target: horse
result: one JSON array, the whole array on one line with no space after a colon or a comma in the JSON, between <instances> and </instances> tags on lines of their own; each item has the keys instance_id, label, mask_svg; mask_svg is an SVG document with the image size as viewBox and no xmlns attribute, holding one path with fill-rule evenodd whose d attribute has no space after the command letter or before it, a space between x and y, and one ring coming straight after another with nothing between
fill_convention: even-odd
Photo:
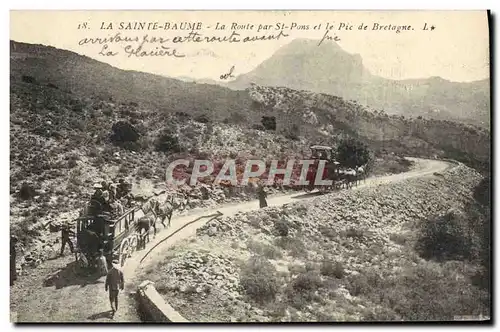
<instances>
[{"instance_id":1,"label":"horse","mask_svg":"<svg viewBox=\"0 0 500 332\"><path fill-rule=\"evenodd\" d=\"M162 206L157 200L153 199L151 203L155 212L159 219L161 223L165 228L170 227L171 223L171 219L174 211L177 210L181 211L185 209L187 205L187 203L174 198L173 194L170 199L166 199ZM165 226L165 220L169 221Z\"/></svg>"},{"instance_id":2,"label":"horse","mask_svg":"<svg viewBox=\"0 0 500 332\"><path fill-rule=\"evenodd\" d=\"M149 234L151 227L153 227L154 233L155 238L157 230L156 227L156 221L158 217L156 213L156 208L157 202L153 201L154 200L150 200L142 205L140 209L144 212L144 216L138 219L137 223L136 230L141 236L141 242L144 247L144 235L146 238L149 243Z\"/></svg>"},{"instance_id":3,"label":"horse","mask_svg":"<svg viewBox=\"0 0 500 332\"><path fill-rule=\"evenodd\" d=\"M356 187L357 185L357 173L355 169L348 169L346 173L345 173L347 177L347 181L350 188L352 188L354 184Z\"/></svg>"},{"instance_id":4,"label":"horse","mask_svg":"<svg viewBox=\"0 0 500 332\"><path fill-rule=\"evenodd\" d=\"M345 181L345 185L346 189L352 188L353 184L353 183L357 184L356 181L357 174L355 170L351 169L349 169L347 170L338 172L340 173L340 178Z\"/></svg>"},{"instance_id":5,"label":"horse","mask_svg":"<svg viewBox=\"0 0 500 332\"><path fill-rule=\"evenodd\" d=\"M358 177L358 180L361 181L361 178L365 183L366 181L366 176L365 169L366 165L363 165L356 168L356 172Z\"/></svg>"},{"instance_id":6,"label":"horse","mask_svg":"<svg viewBox=\"0 0 500 332\"><path fill-rule=\"evenodd\" d=\"M173 196L172 195L170 200L166 199L163 208L158 201L154 206L155 210L155 211L158 216L161 223L165 228L170 227L172 215L176 207ZM165 222L166 218L168 222L165 226Z\"/></svg>"}]
</instances>

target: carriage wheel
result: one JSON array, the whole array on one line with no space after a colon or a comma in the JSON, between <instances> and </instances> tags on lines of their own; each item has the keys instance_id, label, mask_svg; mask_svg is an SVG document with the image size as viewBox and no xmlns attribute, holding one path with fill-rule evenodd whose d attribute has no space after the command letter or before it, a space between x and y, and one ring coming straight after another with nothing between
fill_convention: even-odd
<instances>
[{"instance_id":1,"label":"carriage wheel","mask_svg":"<svg viewBox=\"0 0 500 332\"><path fill-rule=\"evenodd\" d=\"M128 239L124 239L121 244L120 249L119 262L120 260L120 266L123 266L128 256L129 247L129 243Z\"/></svg>"},{"instance_id":2,"label":"carriage wheel","mask_svg":"<svg viewBox=\"0 0 500 332\"><path fill-rule=\"evenodd\" d=\"M129 258L132 255L135 250L137 250L138 246L138 239L137 235L133 234L135 235L130 236L129 243Z\"/></svg>"}]
</instances>

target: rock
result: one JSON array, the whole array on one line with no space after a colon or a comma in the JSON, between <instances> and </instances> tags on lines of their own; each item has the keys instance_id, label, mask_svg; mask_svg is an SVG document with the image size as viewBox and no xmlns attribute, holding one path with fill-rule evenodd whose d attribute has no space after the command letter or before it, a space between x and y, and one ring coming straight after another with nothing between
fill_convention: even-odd
<instances>
[{"instance_id":1,"label":"rock","mask_svg":"<svg viewBox=\"0 0 500 332\"><path fill-rule=\"evenodd\" d=\"M209 227L208 231L208 235L211 236L215 236L217 233L217 227Z\"/></svg>"},{"instance_id":2,"label":"rock","mask_svg":"<svg viewBox=\"0 0 500 332\"><path fill-rule=\"evenodd\" d=\"M264 313L264 311L258 308L254 307L253 310L257 315L263 315Z\"/></svg>"}]
</instances>

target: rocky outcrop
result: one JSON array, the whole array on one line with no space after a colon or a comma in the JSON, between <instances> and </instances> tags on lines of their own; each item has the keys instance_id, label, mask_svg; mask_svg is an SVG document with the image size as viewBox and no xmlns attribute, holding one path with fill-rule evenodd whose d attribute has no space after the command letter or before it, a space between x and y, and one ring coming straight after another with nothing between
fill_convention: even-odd
<instances>
[{"instance_id":1,"label":"rocky outcrop","mask_svg":"<svg viewBox=\"0 0 500 332\"><path fill-rule=\"evenodd\" d=\"M161 285L156 285L159 291L171 290L185 294L195 293L202 297L210 293L216 289L221 293L227 297L233 299L241 297L239 293L239 278L238 269L233 262L221 255L193 251L189 251L173 258L164 271L166 278L162 280Z\"/></svg>"}]
</instances>

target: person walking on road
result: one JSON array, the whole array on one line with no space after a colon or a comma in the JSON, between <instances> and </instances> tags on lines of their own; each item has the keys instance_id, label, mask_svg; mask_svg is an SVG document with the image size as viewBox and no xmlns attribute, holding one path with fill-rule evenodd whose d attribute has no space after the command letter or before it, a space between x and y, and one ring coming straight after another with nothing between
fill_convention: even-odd
<instances>
[{"instance_id":1,"label":"person walking on road","mask_svg":"<svg viewBox=\"0 0 500 332\"><path fill-rule=\"evenodd\" d=\"M60 256L63 256L66 243L67 243L70 249L71 253L74 253L74 249L73 244L70 238L70 236L75 236L74 232L70 229L70 226L66 223L64 223L61 228L61 243L62 241L61 247Z\"/></svg>"},{"instance_id":2,"label":"person walking on road","mask_svg":"<svg viewBox=\"0 0 500 332\"><path fill-rule=\"evenodd\" d=\"M109 271L106 277L105 286L105 290L109 292L109 299L113 316L118 309L118 298L119 290L124 290L124 277L123 273L119 268L119 264L118 260L113 260L111 269Z\"/></svg>"}]
</instances>

